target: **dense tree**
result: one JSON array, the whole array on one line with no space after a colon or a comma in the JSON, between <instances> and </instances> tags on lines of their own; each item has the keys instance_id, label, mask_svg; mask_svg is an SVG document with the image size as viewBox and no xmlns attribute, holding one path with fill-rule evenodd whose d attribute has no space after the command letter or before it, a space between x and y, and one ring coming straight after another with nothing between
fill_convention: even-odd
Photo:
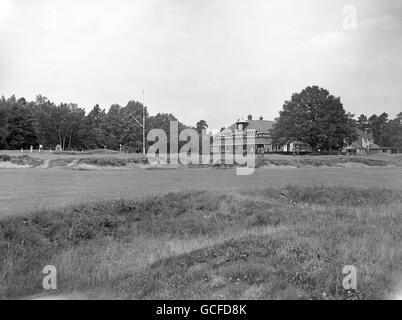
<instances>
[{"instance_id":1,"label":"dense tree","mask_svg":"<svg viewBox=\"0 0 402 320\"><path fill-rule=\"evenodd\" d=\"M371 132L373 136L374 140L375 143L381 146L387 146L389 141L388 130L387 123L388 125L388 115L387 113L383 113L379 116L375 115L375 114L368 118L368 124Z\"/></svg>"},{"instance_id":2,"label":"dense tree","mask_svg":"<svg viewBox=\"0 0 402 320\"><path fill-rule=\"evenodd\" d=\"M402 113L394 119L389 121L387 125L388 140L387 142L389 147L402 147Z\"/></svg>"},{"instance_id":3,"label":"dense tree","mask_svg":"<svg viewBox=\"0 0 402 320\"><path fill-rule=\"evenodd\" d=\"M38 95L35 100L33 108L36 116L36 121L38 140L45 148L53 148L60 143L56 132L56 125L54 115L57 106L45 97L40 95Z\"/></svg>"},{"instance_id":4,"label":"dense tree","mask_svg":"<svg viewBox=\"0 0 402 320\"><path fill-rule=\"evenodd\" d=\"M370 127L368 119L364 114L362 114L358 117L357 122L357 126L360 130L364 132L368 132L368 131Z\"/></svg>"},{"instance_id":5,"label":"dense tree","mask_svg":"<svg viewBox=\"0 0 402 320\"><path fill-rule=\"evenodd\" d=\"M37 141L37 136L35 122L35 116L31 104L28 104L24 98L16 99L14 95L5 101L8 106L7 111L8 116L7 117L7 132L6 143L8 147L13 149L26 148L31 145L35 145Z\"/></svg>"},{"instance_id":6,"label":"dense tree","mask_svg":"<svg viewBox=\"0 0 402 320\"><path fill-rule=\"evenodd\" d=\"M173 114L169 113L159 113L154 116L151 116L148 120L147 131L147 135L150 130L155 129L162 129L166 134L168 140L167 142L168 146L168 150L170 150L170 126L172 121L177 121L178 123L178 130L179 132L187 128L187 126L186 126L179 121L178 120ZM186 142L180 141L182 142L178 142L178 144L179 148Z\"/></svg>"},{"instance_id":7,"label":"dense tree","mask_svg":"<svg viewBox=\"0 0 402 320\"><path fill-rule=\"evenodd\" d=\"M388 117L389 117L387 113L383 113L379 115L374 114L368 118L366 115L361 115L356 121L358 128L365 132L373 134L374 143L382 147L402 147L402 111L393 119L389 120Z\"/></svg>"},{"instance_id":8,"label":"dense tree","mask_svg":"<svg viewBox=\"0 0 402 320\"><path fill-rule=\"evenodd\" d=\"M81 138L84 132L83 124L85 117L85 110L81 109L75 104L71 104L62 103L59 107L52 110L51 117L50 121L54 124L55 132L57 135L59 144L63 150L68 150L74 147L82 147L82 142Z\"/></svg>"},{"instance_id":9,"label":"dense tree","mask_svg":"<svg viewBox=\"0 0 402 320\"><path fill-rule=\"evenodd\" d=\"M279 117L276 121L272 134L274 141L281 142L301 141L310 145L313 150L323 149L324 150L338 150L342 148L346 141L350 141L356 138L354 122L351 115L346 113L339 98L332 95L326 90L317 86L309 86L300 92L293 94L290 101L285 101L284 105Z\"/></svg>"},{"instance_id":10,"label":"dense tree","mask_svg":"<svg viewBox=\"0 0 402 320\"><path fill-rule=\"evenodd\" d=\"M125 147L131 150L134 150L138 152L141 152L143 144L143 130L142 126L143 122L143 114L145 111L145 119L147 119L149 115L148 116L147 107L143 108L142 103L134 101L129 101L126 106L122 111L123 128L120 141L124 141Z\"/></svg>"},{"instance_id":11,"label":"dense tree","mask_svg":"<svg viewBox=\"0 0 402 320\"><path fill-rule=\"evenodd\" d=\"M123 116L122 107L117 104L113 104L110 108L105 118L104 130L106 137L106 147L110 149L117 149L122 141L120 139L123 129L124 125L124 121L122 121Z\"/></svg>"},{"instance_id":12,"label":"dense tree","mask_svg":"<svg viewBox=\"0 0 402 320\"><path fill-rule=\"evenodd\" d=\"M0 148L7 148L7 138L9 133L8 128L8 122L9 122L8 118L9 112L7 102L4 96L2 96L0 100Z\"/></svg>"},{"instance_id":13,"label":"dense tree","mask_svg":"<svg viewBox=\"0 0 402 320\"><path fill-rule=\"evenodd\" d=\"M203 150L203 144L206 144L207 142L211 143L212 141L211 142L212 137L209 137L205 135L202 135L203 130L206 130L208 127L208 125L206 121L205 120L201 120L196 123L196 129L199 136L199 150L204 152L207 150Z\"/></svg>"},{"instance_id":14,"label":"dense tree","mask_svg":"<svg viewBox=\"0 0 402 320\"><path fill-rule=\"evenodd\" d=\"M84 144L87 149L91 149L102 148L107 144L107 137L105 133L105 129L106 125L105 123L106 117L106 111L100 108L97 103L93 108L88 114L84 125L85 129L84 138Z\"/></svg>"},{"instance_id":15,"label":"dense tree","mask_svg":"<svg viewBox=\"0 0 402 320\"><path fill-rule=\"evenodd\" d=\"M152 116L148 119L148 123L147 127L148 131L152 129L160 129L164 130L168 137L170 136L170 125L171 121L178 121L176 117L173 114L169 113L159 113L154 116ZM185 127L183 125L179 123L179 129L180 131L180 127Z\"/></svg>"},{"instance_id":16,"label":"dense tree","mask_svg":"<svg viewBox=\"0 0 402 320\"><path fill-rule=\"evenodd\" d=\"M201 120L196 123L196 128L199 134L200 133L202 132L202 130L206 130L208 127L208 125L206 121L205 120Z\"/></svg>"}]
</instances>

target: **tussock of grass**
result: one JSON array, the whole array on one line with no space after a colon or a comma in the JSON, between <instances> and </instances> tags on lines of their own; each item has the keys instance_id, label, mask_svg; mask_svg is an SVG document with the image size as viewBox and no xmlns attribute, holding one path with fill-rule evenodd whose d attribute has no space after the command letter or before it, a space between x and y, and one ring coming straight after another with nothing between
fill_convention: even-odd
<instances>
[{"instance_id":1,"label":"tussock of grass","mask_svg":"<svg viewBox=\"0 0 402 320\"><path fill-rule=\"evenodd\" d=\"M393 190L313 187L306 188L289 186L282 189L270 189L245 193L233 192L185 192L133 201L122 200L83 205L0 220L0 297L19 297L42 292L42 268L51 263L58 268L59 288L65 292L84 291L100 288L120 298L148 299L153 298L222 298L245 299L328 298L333 299L356 298L385 298L392 293L397 279L402 276L402 234L402 194ZM342 288L342 266L354 264L358 271L358 292L345 292Z\"/></svg>"},{"instance_id":2,"label":"tussock of grass","mask_svg":"<svg viewBox=\"0 0 402 320\"><path fill-rule=\"evenodd\" d=\"M79 159L78 163L76 164L84 164L97 166L102 167L107 167L105 166L114 167L122 167L126 166L130 164L144 164L148 163L146 158L143 157L139 158L130 158L126 159L122 158L116 158L110 157L108 158L85 158Z\"/></svg>"},{"instance_id":3,"label":"tussock of grass","mask_svg":"<svg viewBox=\"0 0 402 320\"><path fill-rule=\"evenodd\" d=\"M43 164L43 160L41 159L34 158L27 155L13 156L2 154L0 154L0 162L9 162L13 164L24 166L28 166L37 167Z\"/></svg>"},{"instance_id":4,"label":"tussock of grass","mask_svg":"<svg viewBox=\"0 0 402 320\"><path fill-rule=\"evenodd\" d=\"M117 151L103 149L80 152L81 151L72 151L52 152L49 167L59 166L64 167L68 166L72 158L66 160L65 156L77 155L76 165L87 165L99 167L126 167L132 165L146 165L145 169L152 170L157 170L181 167L192 168L208 168L231 169L239 166L235 164L225 164L223 160L217 163L203 164L194 164L190 163L186 165L183 164L175 165L165 163L161 158L156 158L150 159L139 154L135 156L125 157ZM295 167L299 168L306 167L372 167L402 166L402 161L400 155L381 155L359 156L289 156L265 155L261 160L258 156L257 167ZM9 162L19 165L28 165L34 167L41 166L48 157L49 154L41 153L37 153L37 159L29 155L18 155L18 152L13 154L0 154L0 162ZM60 160L53 157L60 154Z\"/></svg>"},{"instance_id":5,"label":"tussock of grass","mask_svg":"<svg viewBox=\"0 0 402 320\"><path fill-rule=\"evenodd\" d=\"M383 167L392 165L396 165L400 164L392 159L376 159L368 157L360 157L348 156L346 157L298 157L294 158L290 157L283 159L274 159L266 158L262 160L261 165L282 166L306 167L306 166L315 167L324 167L322 166L339 167L346 166L349 164L358 164L370 167L377 167L375 166Z\"/></svg>"},{"instance_id":6,"label":"tussock of grass","mask_svg":"<svg viewBox=\"0 0 402 320\"><path fill-rule=\"evenodd\" d=\"M269 189L258 191L253 191L246 193L252 195L261 195L265 197L276 197L295 204L318 204L344 206L360 206L364 205L369 206L384 205L400 201L401 197L400 193L388 189L378 188L354 189L343 187L321 187L304 187L302 188L289 185L287 187L279 190L277 189Z\"/></svg>"},{"instance_id":7,"label":"tussock of grass","mask_svg":"<svg viewBox=\"0 0 402 320\"><path fill-rule=\"evenodd\" d=\"M81 155L85 154L88 155L107 154L118 154L119 152L114 150L106 149L93 149L95 150L79 151L55 151L52 153L56 154L75 155Z\"/></svg>"}]
</instances>

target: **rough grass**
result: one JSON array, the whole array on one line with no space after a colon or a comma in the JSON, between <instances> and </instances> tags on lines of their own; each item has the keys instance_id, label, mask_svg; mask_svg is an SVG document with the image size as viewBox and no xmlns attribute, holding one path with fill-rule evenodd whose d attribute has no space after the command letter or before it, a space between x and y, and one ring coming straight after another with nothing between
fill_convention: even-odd
<instances>
[{"instance_id":1,"label":"rough grass","mask_svg":"<svg viewBox=\"0 0 402 320\"><path fill-rule=\"evenodd\" d=\"M314 167L322 167L326 166L333 167L344 167L350 165L360 165L370 167L400 166L402 163L398 161L396 157L385 158L381 159L369 157L344 156L340 157L335 156L329 157L320 157L303 156L299 157L295 157L293 158L289 157L285 159L270 159L269 157L265 158L261 161L261 165L270 166L293 166L298 168L307 166Z\"/></svg>"},{"instance_id":2,"label":"rough grass","mask_svg":"<svg viewBox=\"0 0 402 320\"><path fill-rule=\"evenodd\" d=\"M128 158L121 158L116 156L96 157L90 157L90 155L104 155L109 153L107 152L103 153L89 152L64 152L58 153L54 152L53 157L56 155L79 155L82 157L56 158L47 158L49 157L40 158L40 154L34 157L27 155L16 155L0 154L0 162L5 162L20 166L39 167L45 163L49 164L45 168L62 167L67 167L73 163L75 166L85 164L83 165L88 165L100 167L124 167L131 164L147 164L148 162L146 158L141 156ZM115 155L119 155L116 151Z\"/></svg>"},{"instance_id":3,"label":"rough grass","mask_svg":"<svg viewBox=\"0 0 402 320\"><path fill-rule=\"evenodd\" d=\"M119 152L114 150L106 149L93 149L95 150L77 151L53 151L54 154L65 155L81 155L85 154L85 155L104 154L118 154Z\"/></svg>"},{"instance_id":4,"label":"rough grass","mask_svg":"<svg viewBox=\"0 0 402 320\"><path fill-rule=\"evenodd\" d=\"M127 158L126 159L122 158L117 158L110 157L106 158L83 158L79 159L78 164L84 164L97 166L102 167L122 167L126 166L130 164L147 164L148 162L146 158L145 157Z\"/></svg>"},{"instance_id":5,"label":"rough grass","mask_svg":"<svg viewBox=\"0 0 402 320\"><path fill-rule=\"evenodd\" d=\"M0 220L0 298L12 298L42 293L42 268L49 263L57 267L59 292L92 292L93 297L101 296L136 299L172 298L183 299L207 298L226 299L380 299L390 297L402 278L402 196L400 192L376 188L367 189L310 187L289 187L245 192L186 192L134 201L111 201L98 204L88 204ZM342 287L342 267L351 264L358 269L358 292L346 292Z\"/></svg>"},{"instance_id":6,"label":"rough grass","mask_svg":"<svg viewBox=\"0 0 402 320\"><path fill-rule=\"evenodd\" d=\"M164 164L160 158L149 159L141 154L125 154L110 150L105 150L104 149L81 152L67 152L39 153L21 155L16 152L7 152L4 154L0 154L0 162L9 162L13 164L35 167L41 166L45 160L49 160L49 165L45 168L60 167L67 167L73 161L75 161L74 166L86 165L100 167L125 167L131 165L150 165L149 169L153 169L159 165ZM298 168L309 167L382 167L393 166L397 167L402 166L402 156L397 154L394 155L384 154L364 156L295 156L268 154L257 160L256 167L294 167ZM180 167L197 168L232 168L237 166L232 164L215 163L209 164L195 164L179 165ZM178 165L172 165L174 168Z\"/></svg>"},{"instance_id":7,"label":"rough grass","mask_svg":"<svg viewBox=\"0 0 402 320\"><path fill-rule=\"evenodd\" d=\"M17 165L22 166L26 166L37 167L43 164L43 160L33 157L31 157L27 155L13 156L15 155L0 154L0 162L8 162Z\"/></svg>"}]
</instances>

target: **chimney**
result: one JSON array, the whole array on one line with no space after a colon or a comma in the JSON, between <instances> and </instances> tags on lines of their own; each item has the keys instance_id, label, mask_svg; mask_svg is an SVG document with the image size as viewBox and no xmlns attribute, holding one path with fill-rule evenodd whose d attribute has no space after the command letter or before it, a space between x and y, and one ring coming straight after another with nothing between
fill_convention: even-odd
<instances>
[{"instance_id":1,"label":"chimney","mask_svg":"<svg viewBox=\"0 0 402 320\"><path fill-rule=\"evenodd\" d=\"M248 115L247 119L250 121L252 120L252 115Z\"/></svg>"},{"instance_id":2,"label":"chimney","mask_svg":"<svg viewBox=\"0 0 402 320\"><path fill-rule=\"evenodd\" d=\"M263 120L263 118L264 117L260 116L259 120Z\"/></svg>"}]
</instances>

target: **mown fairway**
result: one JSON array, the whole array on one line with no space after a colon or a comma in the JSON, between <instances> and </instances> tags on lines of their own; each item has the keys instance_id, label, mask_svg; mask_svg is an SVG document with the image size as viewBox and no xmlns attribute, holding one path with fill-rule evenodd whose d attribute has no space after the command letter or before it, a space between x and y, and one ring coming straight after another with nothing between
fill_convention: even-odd
<instances>
[{"instance_id":1,"label":"mown fairway","mask_svg":"<svg viewBox=\"0 0 402 320\"><path fill-rule=\"evenodd\" d=\"M40 210L85 202L125 198L133 198L164 194L170 192L192 190L256 190L271 187L281 187L289 184L301 186L347 186L360 188L381 187L402 190L402 167L373 167L369 168L289 168L257 169L252 176L237 176L234 169L171 169L167 170L119 169L112 170L108 169L83 171L56 168L46 169L0 169L0 216Z\"/></svg>"}]
</instances>

